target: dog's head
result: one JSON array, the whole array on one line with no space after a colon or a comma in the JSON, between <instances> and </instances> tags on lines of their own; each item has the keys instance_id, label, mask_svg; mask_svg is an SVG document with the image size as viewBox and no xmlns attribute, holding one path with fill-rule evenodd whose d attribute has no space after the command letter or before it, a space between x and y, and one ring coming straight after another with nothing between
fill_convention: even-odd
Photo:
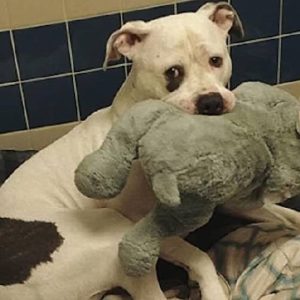
<instances>
[{"instance_id":1,"label":"dog's head","mask_svg":"<svg viewBox=\"0 0 300 300\"><path fill-rule=\"evenodd\" d=\"M203 6L195 13L184 13L160 18L149 22L139 21L129 22L112 34L107 43L107 51L104 66L110 61L119 59L122 55L133 61L132 70L130 76L134 83L135 88L141 91L145 98L154 98L169 102L190 113L215 114L231 111L235 103L235 96L225 87L230 78L232 66L226 43L228 34L233 33L243 36L243 29L238 16L234 9L226 2L208 3Z\"/></svg>"}]
</instances>

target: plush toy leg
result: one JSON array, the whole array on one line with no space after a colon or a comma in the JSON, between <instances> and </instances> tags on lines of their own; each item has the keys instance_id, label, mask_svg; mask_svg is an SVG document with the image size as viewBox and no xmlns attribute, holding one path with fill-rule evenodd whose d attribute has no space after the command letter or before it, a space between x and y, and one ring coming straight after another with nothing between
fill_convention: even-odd
<instances>
[{"instance_id":1,"label":"plush toy leg","mask_svg":"<svg viewBox=\"0 0 300 300\"><path fill-rule=\"evenodd\" d=\"M130 276L141 276L147 273L152 269L156 262L160 252L160 243L163 238L183 234L201 226L208 222L213 212L213 208L203 208L204 214L195 218L193 215L194 212L188 211L186 207L181 207L171 208L164 205L158 204L146 217L141 220L128 232L124 236L119 246L119 257L126 274Z\"/></svg>"},{"instance_id":2,"label":"plush toy leg","mask_svg":"<svg viewBox=\"0 0 300 300\"><path fill-rule=\"evenodd\" d=\"M148 215L143 219L136 224L132 230L125 234L122 240L119 245L119 257L122 265L127 275L136 277L138 276L142 276L151 271L156 262L159 255L160 249L160 243L161 237L159 233L159 230L152 221L152 216Z\"/></svg>"},{"instance_id":3,"label":"plush toy leg","mask_svg":"<svg viewBox=\"0 0 300 300\"><path fill-rule=\"evenodd\" d=\"M173 263L186 269L191 279L197 282L201 291L201 300L225 300L229 299L229 290L220 281L213 263L207 253L204 252L178 237L172 237L164 240L161 245L161 254L159 256Z\"/></svg>"}]
</instances>

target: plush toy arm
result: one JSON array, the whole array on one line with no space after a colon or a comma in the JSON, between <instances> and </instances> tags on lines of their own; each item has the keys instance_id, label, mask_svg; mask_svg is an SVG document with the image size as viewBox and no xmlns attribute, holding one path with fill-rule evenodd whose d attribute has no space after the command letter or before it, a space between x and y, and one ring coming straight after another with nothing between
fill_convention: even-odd
<instances>
[{"instance_id":1,"label":"plush toy arm","mask_svg":"<svg viewBox=\"0 0 300 300\"><path fill-rule=\"evenodd\" d=\"M123 188L126 182L133 161L136 155L135 146L135 140L124 130L122 130L121 126L116 126L110 131L101 148L87 156L83 160L79 165L75 172L75 183L80 192L84 194L85 196L98 199L105 198L111 198L117 195Z\"/></svg>"},{"instance_id":2,"label":"plush toy arm","mask_svg":"<svg viewBox=\"0 0 300 300\"><path fill-rule=\"evenodd\" d=\"M168 215L167 208L159 204L149 213L149 214L138 222L129 232L125 234L119 245L119 255L121 263L127 275L136 277L145 275L146 273L150 272L158 258L160 251L160 243L162 238L166 236L166 232L174 232L178 230L178 225L173 224L173 220L171 216Z\"/></svg>"},{"instance_id":3,"label":"plush toy arm","mask_svg":"<svg viewBox=\"0 0 300 300\"><path fill-rule=\"evenodd\" d=\"M128 176L131 169L132 162L137 156L138 140L145 135L155 120L160 117L162 111L172 109L171 105L161 104L160 101L148 100L141 104L136 104L115 124L109 132L100 149L85 157L75 172L75 183L80 192L88 197L97 199L106 198L111 198L119 194L125 185Z\"/></svg>"}]
</instances>

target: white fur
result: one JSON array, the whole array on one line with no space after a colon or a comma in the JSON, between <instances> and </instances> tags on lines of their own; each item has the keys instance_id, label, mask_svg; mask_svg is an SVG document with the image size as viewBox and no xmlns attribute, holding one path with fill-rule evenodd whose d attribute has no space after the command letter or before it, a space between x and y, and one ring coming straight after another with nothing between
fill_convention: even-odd
<instances>
[{"instance_id":1,"label":"white fur","mask_svg":"<svg viewBox=\"0 0 300 300\"><path fill-rule=\"evenodd\" d=\"M231 75L231 63L226 47L226 35L229 28L221 28L200 12L166 17L147 23L127 25L141 35L141 41L132 48L123 44L128 41L124 37L112 46L113 40L125 32L123 27L108 43L108 59L116 58L121 54L126 55L134 60L132 71L115 98L112 107L97 111L68 134L37 154L18 169L0 189L0 217L16 218L29 221L36 220L54 222L65 241L52 256L53 262L40 265L33 270L30 278L25 283L4 287L0 285L0 299L11 300L21 299L26 300L54 300L93 299L112 287L121 286L129 292L135 300L161 300L166 299L159 287L155 272L141 278L133 278L126 276L120 267L117 257L117 246L122 236L131 226L131 221L137 221L147 213L154 203L154 196L144 177L139 164L135 163L127 185L120 195L115 199L106 202L85 198L76 188L73 181L74 171L82 159L100 146L113 123L134 103L149 98L161 99L194 113L194 100L197 95L212 91L219 91L226 100L225 109L230 110L234 104L234 96L224 86ZM214 267L207 255L189 244L180 238L172 238L165 241L162 248L162 257L186 268L192 278L198 282L202 292L202 300L223 300L227 299ZM187 73L186 79L181 87L173 93L168 93L165 87L164 71L169 65L183 63ZM213 69L207 64L210 55L223 55L225 65L219 69Z\"/></svg>"}]
</instances>

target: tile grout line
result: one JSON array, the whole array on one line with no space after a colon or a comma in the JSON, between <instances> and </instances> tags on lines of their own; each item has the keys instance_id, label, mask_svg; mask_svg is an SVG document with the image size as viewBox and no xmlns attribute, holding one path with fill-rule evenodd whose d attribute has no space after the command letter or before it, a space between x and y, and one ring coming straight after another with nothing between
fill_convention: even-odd
<instances>
[{"instance_id":1,"label":"tile grout line","mask_svg":"<svg viewBox=\"0 0 300 300\"><path fill-rule=\"evenodd\" d=\"M12 47L15 65L18 81L19 88L21 99L22 104L23 108L24 116L26 128L28 130L30 129L28 116L26 104L24 91L23 86L21 79L19 63L17 58L16 47L14 38L13 34L13 30L9 30L10 35L10 39Z\"/></svg>"},{"instance_id":2,"label":"tile grout line","mask_svg":"<svg viewBox=\"0 0 300 300\"><path fill-rule=\"evenodd\" d=\"M282 49L282 35L283 17L283 0L280 0L280 8L279 25L279 31L278 48L278 56L277 65L278 63L277 70L277 84L279 84L281 79L281 67Z\"/></svg>"},{"instance_id":3,"label":"tile grout line","mask_svg":"<svg viewBox=\"0 0 300 300\"><path fill-rule=\"evenodd\" d=\"M57 20L55 21L47 21L47 23L42 23L27 25L16 27L11 30L23 30L30 29L38 27L55 25L64 23L66 21L64 20ZM114 11L110 12L102 12L97 14L84 16L83 17L73 18L69 19L68 22L79 21L95 18L105 16L113 15L118 13L117 11ZM8 31L12 28L2 28L4 29L0 29L0 32Z\"/></svg>"},{"instance_id":4,"label":"tile grout line","mask_svg":"<svg viewBox=\"0 0 300 300\"><path fill-rule=\"evenodd\" d=\"M21 80L19 81L0 83L0 88L3 87L20 84L21 83L28 83L37 82L45 80L49 80L63 77L72 76L73 73L69 72L66 73L56 74L43 77L39 77L30 79ZM74 76L75 75L87 74L100 71L103 71L103 68L101 67L97 68L90 69L74 72ZM130 64L129 62L126 63L118 64L111 66L107 67L107 70L124 67L127 66L131 65Z\"/></svg>"},{"instance_id":5,"label":"tile grout line","mask_svg":"<svg viewBox=\"0 0 300 300\"><path fill-rule=\"evenodd\" d=\"M15 81L13 82L8 82L0 83L0 89L2 87L6 87L16 85L20 83L19 81Z\"/></svg>"},{"instance_id":6,"label":"tile grout line","mask_svg":"<svg viewBox=\"0 0 300 300\"><path fill-rule=\"evenodd\" d=\"M112 11L110 12L100 12L92 15L88 15L80 17L71 18L67 21L69 22L78 21L95 18L110 15L117 14L120 12L116 11ZM60 24L60 23L64 23L65 20L59 20L61 21L56 21L44 23L34 24L13 28L13 30L18 30L29 29L37 27ZM147 5L142 7L132 8L122 10L124 14L124 12L129 12L142 10L171 5L175 2L171 1L170 2L152 5ZM4 29L0 29L0 32L3 32L8 31L12 28L2 28ZM193 0L187 0L185 1L181 1L184 2L188 2Z\"/></svg>"},{"instance_id":7,"label":"tile grout line","mask_svg":"<svg viewBox=\"0 0 300 300\"><path fill-rule=\"evenodd\" d=\"M76 109L77 119L79 122L81 119L80 108L78 92L74 70L74 62L73 51L71 42L71 38L69 26L69 23L67 19L66 7L65 0L63 0L63 13L65 21L65 25L67 37L68 49L70 62L71 68L71 72L73 87L73 93L74 91Z\"/></svg>"},{"instance_id":8,"label":"tile grout line","mask_svg":"<svg viewBox=\"0 0 300 300\"><path fill-rule=\"evenodd\" d=\"M122 9L122 12L129 12L142 10L171 5L173 4L177 6L180 3L192 2L195 0L182 0L179 2L179 0L175 0L175 2L170 1L170 2L165 3L157 4L150 6L148 5L141 7L126 9ZM86 20L103 16L111 15L121 13L117 11L112 11L110 12L101 12L91 15L82 16L82 17L71 18L67 21L70 22L77 21ZM65 22L65 20L62 20L58 21L49 22L45 23L33 24L27 26L23 26L14 28L12 30L18 30L29 29L37 27L60 24ZM0 29L0 32L4 32L12 29L10 28L2 28L4 29ZM287 35L291 35L298 34L300 33L299 31L294 33L284 34ZM228 0L228 3L231 4L231 0ZM238 43L237 43L233 45L240 44Z\"/></svg>"},{"instance_id":9,"label":"tile grout line","mask_svg":"<svg viewBox=\"0 0 300 300\"><path fill-rule=\"evenodd\" d=\"M231 43L230 46L231 47L246 45L251 44L267 41L274 40L274 39L278 39L279 37L279 35L276 35L274 36L262 38L251 40L239 42Z\"/></svg>"},{"instance_id":10,"label":"tile grout line","mask_svg":"<svg viewBox=\"0 0 300 300\"><path fill-rule=\"evenodd\" d=\"M24 117L26 129L28 132L30 132L29 120L27 110L25 98L25 96L22 83L21 84L21 79L20 68L17 56L15 41L13 33L13 31L10 27L9 32L10 40L13 53L13 57L15 65L15 69L17 77L18 82L18 86L20 94ZM7 2L5 0L4 4L6 7L8 14L9 26L11 27L12 22L11 21L11 17L9 11ZM33 147L32 143L31 134L29 133L29 141L30 147Z\"/></svg>"},{"instance_id":11,"label":"tile grout line","mask_svg":"<svg viewBox=\"0 0 300 300\"><path fill-rule=\"evenodd\" d=\"M267 37L251 40L239 42L233 43L229 46L231 47L244 45L249 44L256 43L260 42L267 41L280 38L284 38L297 35L300 35L300 31L295 31L297 32L288 33Z\"/></svg>"},{"instance_id":12,"label":"tile grout line","mask_svg":"<svg viewBox=\"0 0 300 300\"><path fill-rule=\"evenodd\" d=\"M70 75L74 78L78 74L85 74L93 72L102 70L102 68L97 68L91 69L75 72L74 69L74 62L71 58L71 64L73 64L72 73L68 73L52 75L39 78L35 78L26 80L21 80L20 75L18 81L14 82L10 82L0 83L0 87L10 86L16 84L22 85L23 83L32 82L49 79L62 77ZM282 38L296 35L300 35L300 31L298 31L291 33L282 34L281 30L279 35L271 37L262 38L253 40L245 41L229 44L229 48L236 46L249 44L272 40L278 38L279 40L279 48L278 61L279 59L278 68L282 67L281 66L281 46ZM128 76L128 67L129 63L126 59L124 64L123 63L107 67L110 69L120 67L125 67L126 76ZM120 13L121 23L124 23L123 16L123 10L121 9ZM21 92L23 96L24 102L24 107L26 108L25 98L24 94L23 87ZM280 16L282 20L282 1L284 0L280 0L281 6ZM70 32L68 35L68 45L71 45L70 38ZM277 74L277 82L280 76L280 70L276 70L279 74ZM18 64L17 56L14 50L15 60ZM174 11L177 4L178 0L174 2ZM70 55L71 57L73 54L72 49L69 49ZM76 82L76 78L75 80L74 91L76 87L77 89ZM29 123L28 118L28 114L25 119L27 118L27 122ZM68 28L69 27L69 23L67 23ZM11 36L13 39L13 32ZM27 114L27 109L25 113ZM280 26L282 27L282 23ZM78 104L79 109L79 103ZM20 69L19 72L20 74Z\"/></svg>"},{"instance_id":13,"label":"tile grout line","mask_svg":"<svg viewBox=\"0 0 300 300\"><path fill-rule=\"evenodd\" d=\"M48 76L40 77L29 79L21 80L19 76L17 81L0 83L0 87L11 86L11 85L27 83L31 82L35 82L49 79L53 79L68 76L84 74L92 73L94 72L101 71L104 69L101 67L97 67L99 68L88 69L80 71L68 72L66 73L56 74ZM300 31L297 31L297 32L278 35L276 36L264 38L242 42L235 43L229 44L229 48L236 46L239 46L247 44L257 43L271 40L276 39L280 37L281 39L287 37L291 36L300 35ZM127 61L124 63L122 63L110 66L107 67L108 70L120 67L126 67L126 68L131 64ZM16 62L16 57L15 60Z\"/></svg>"},{"instance_id":14,"label":"tile grout line","mask_svg":"<svg viewBox=\"0 0 300 300\"><path fill-rule=\"evenodd\" d=\"M65 23L67 35L67 40L68 46L69 56L71 67L71 73L73 85L73 89L75 98L76 110L77 116L77 120L80 121L81 119L80 108L78 92L74 70L74 59L72 49L70 34L69 25L68 21L66 19Z\"/></svg>"}]
</instances>

